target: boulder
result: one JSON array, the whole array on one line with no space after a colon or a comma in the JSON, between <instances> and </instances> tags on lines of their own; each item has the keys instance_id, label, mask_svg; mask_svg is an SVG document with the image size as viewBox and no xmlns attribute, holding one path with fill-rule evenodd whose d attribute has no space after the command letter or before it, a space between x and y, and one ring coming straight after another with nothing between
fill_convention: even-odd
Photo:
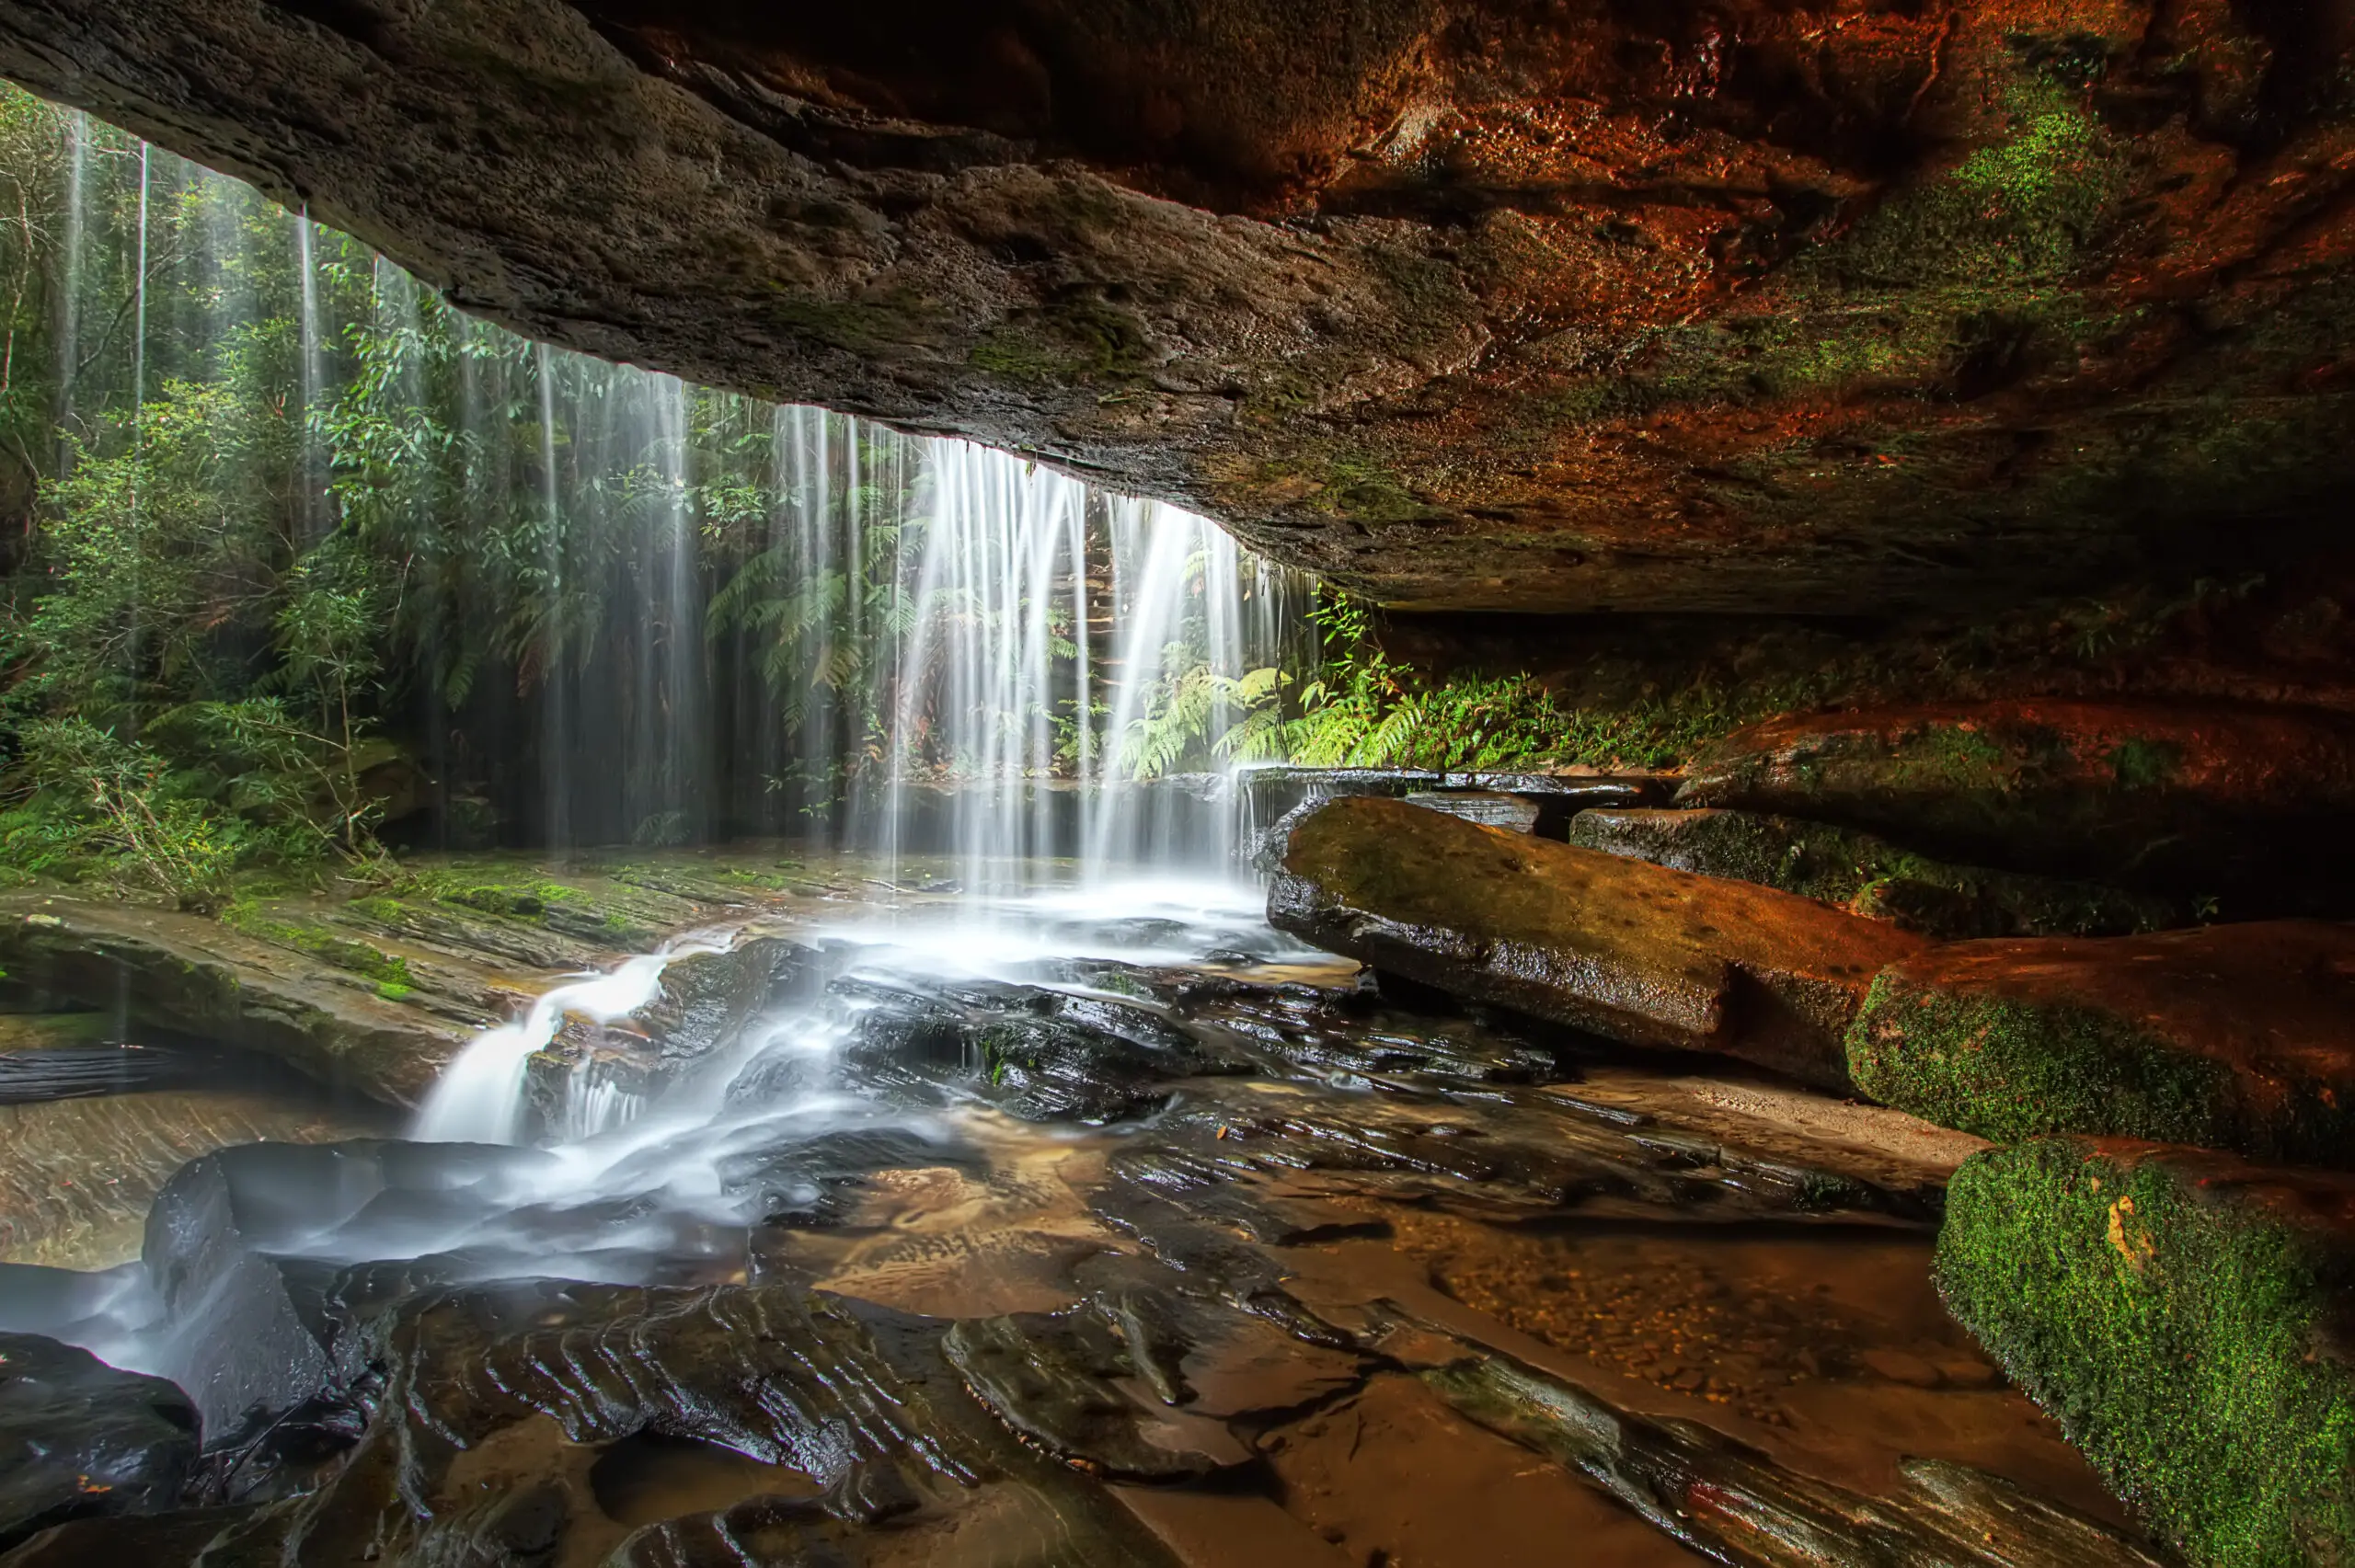
<instances>
[{"instance_id":1,"label":"boulder","mask_svg":"<svg viewBox=\"0 0 2355 1568\"><path fill-rule=\"evenodd\" d=\"M159 1193L148 1217L143 1263L165 1317L155 1341L164 1368L192 1398L215 1440L254 1432L359 1375L368 1356L343 1319L305 1280L308 1271L281 1262L281 1255L332 1230L354 1251L373 1245L396 1253L420 1226L453 1232L447 1218L477 1208L471 1190L545 1162L548 1156L521 1149L365 1139L337 1145L252 1144L224 1150L187 1164Z\"/></svg>"},{"instance_id":2,"label":"boulder","mask_svg":"<svg viewBox=\"0 0 2355 1568\"><path fill-rule=\"evenodd\" d=\"M2045 1138L1976 1155L1953 1178L1935 1266L1946 1302L2154 1530L2201 1568L2355 1562L2355 1177L2266 1170L2218 1152L2123 1140Z\"/></svg>"},{"instance_id":3,"label":"boulder","mask_svg":"<svg viewBox=\"0 0 2355 1568\"><path fill-rule=\"evenodd\" d=\"M2098 878L2131 887L2223 898L2233 916L2306 911L2315 897L2336 906L2355 859L2355 727L2333 715L2282 709L2037 700L1782 717L1734 733L1694 761L1677 804L1791 815L1881 832L1935 853L2042 874Z\"/></svg>"},{"instance_id":4,"label":"boulder","mask_svg":"<svg viewBox=\"0 0 2355 1568\"><path fill-rule=\"evenodd\" d=\"M2130 893L2100 885L1953 864L1911 852L1874 834L1795 818L1706 807L1687 809L1590 809L1573 818L1567 837L1574 844L1703 875L1753 882L1819 899L1947 940L2004 936L2119 934L2188 923L2189 910L2182 901Z\"/></svg>"},{"instance_id":5,"label":"boulder","mask_svg":"<svg viewBox=\"0 0 2355 1568\"><path fill-rule=\"evenodd\" d=\"M1767 887L1715 879L1466 822L1392 800L1336 800L1298 825L1269 897L1270 923L1315 944L1463 998L1513 1009L1635 1045L1729 1053L1830 1087L1848 1082L1842 1041L1875 973L1924 945L1919 936Z\"/></svg>"},{"instance_id":6,"label":"boulder","mask_svg":"<svg viewBox=\"0 0 2355 1568\"><path fill-rule=\"evenodd\" d=\"M155 909L46 898L17 898L0 903L0 965L12 978L96 1008L125 1007L132 1020L279 1058L316 1080L405 1108L416 1106L446 1064L476 1033L465 1022L419 1008L314 958L202 917Z\"/></svg>"},{"instance_id":7,"label":"boulder","mask_svg":"<svg viewBox=\"0 0 2355 1568\"><path fill-rule=\"evenodd\" d=\"M0 1332L0 1547L49 1526L95 1515L152 1512L174 1506L200 1448L197 1410L178 1388L161 1379L114 1368L84 1349L32 1334Z\"/></svg>"},{"instance_id":8,"label":"boulder","mask_svg":"<svg viewBox=\"0 0 2355 1568\"><path fill-rule=\"evenodd\" d=\"M2355 1159L2355 926L2316 921L2270 921L2123 938L1969 942L1935 948L1895 963L1876 979L1848 1038L1849 1070L1864 1093L1924 1118L2001 1141L2047 1132L2113 1134L2234 1150L2259 1159L2349 1166Z\"/></svg>"}]
</instances>

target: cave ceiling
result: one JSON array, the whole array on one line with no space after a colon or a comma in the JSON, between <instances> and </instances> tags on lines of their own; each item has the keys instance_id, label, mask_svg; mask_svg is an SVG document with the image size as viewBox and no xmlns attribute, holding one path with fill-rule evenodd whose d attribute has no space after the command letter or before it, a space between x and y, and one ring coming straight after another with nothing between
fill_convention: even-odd
<instances>
[{"instance_id":1,"label":"cave ceiling","mask_svg":"<svg viewBox=\"0 0 2355 1568\"><path fill-rule=\"evenodd\" d=\"M1203 509L1258 548L1394 604L1472 609L1863 612L2002 604L2328 534L2355 494L2355 5L2346 0L1959 0L1949 6L1789 0L879 0L823 7L721 0L0 0L0 73L258 185L385 250L471 310L538 338L720 385L1016 448L1099 483Z\"/></svg>"}]
</instances>

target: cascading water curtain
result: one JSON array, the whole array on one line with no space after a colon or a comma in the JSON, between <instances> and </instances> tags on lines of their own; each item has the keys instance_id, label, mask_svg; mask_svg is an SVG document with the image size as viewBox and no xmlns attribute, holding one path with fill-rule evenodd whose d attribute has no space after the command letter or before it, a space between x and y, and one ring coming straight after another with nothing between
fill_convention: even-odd
<instances>
[{"instance_id":1,"label":"cascading water curtain","mask_svg":"<svg viewBox=\"0 0 2355 1568\"><path fill-rule=\"evenodd\" d=\"M98 626L120 668L78 673L55 656L37 673L61 707L167 752L136 767L202 784L186 807L234 841L288 853L316 785L247 789L255 760L208 747L186 716L231 709L243 725L281 726L301 768L369 791L372 832L396 846L675 844L766 834L911 859L948 855L975 887L1051 857L1094 866L1215 857L1224 830L1173 776L1214 771L1226 729L1305 675L1302 587L1183 510L1106 495L1024 457L687 385L672 378L536 346L462 315L393 264L251 190L79 116L0 94L0 155L27 147L24 186L49 216L25 227L27 299L8 339L16 365L48 365L52 386L9 402L0 459L29 470L12 492L40 495L42 568L19 592L50 595L57 625Z\"/></svg>"}]
</instances>

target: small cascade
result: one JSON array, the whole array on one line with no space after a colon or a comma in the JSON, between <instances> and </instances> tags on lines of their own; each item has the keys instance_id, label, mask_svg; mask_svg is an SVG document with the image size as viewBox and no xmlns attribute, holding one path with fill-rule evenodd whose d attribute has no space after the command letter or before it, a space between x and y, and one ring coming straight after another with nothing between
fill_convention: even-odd
<instances>
[{"instance_id":1,"label":"small cascade","mask_svg":"<svg viewBox=\"0 0 2355 1568\"><path fill-rule=\"evenodd\" d=\"M521 1137L530 1058L550 1045L567 1015L579 1015L601 1024L625 1015L652 1000L659 989L661 973L674 955L669 952L629 958L611 972L554 988L537 998L523 1018L480 1034L445 1068L415 1118L411 1135L421 1141L513 1143Z\"/></svg>"}]
</instances>

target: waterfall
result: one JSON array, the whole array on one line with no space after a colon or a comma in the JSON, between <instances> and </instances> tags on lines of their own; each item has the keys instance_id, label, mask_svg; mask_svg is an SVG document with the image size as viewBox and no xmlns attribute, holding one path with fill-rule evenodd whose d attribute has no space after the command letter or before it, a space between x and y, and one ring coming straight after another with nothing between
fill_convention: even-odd
<instances>
[{"instance_id":1,"label":"waterfall","mask_svg":"<svg viewBox=\"0 0 2355 1568\"><path fill-rule=\"evenodd\" d=\"M61 475L84 459L129 457L129 586L167 579L184 544L140 547L144 496L232 397L244 418L204 460L254 498L236 576L251 612L206 669L257 669L286 598L304 584L365 596L382 615L377 751L408 757L430 787L431 819L386 824L396 841L435 847L648 845L771 835L879 855L892 883L902 864L951 863L962 886L1006 890L1041 875L1103 878L1122 865L1214 865L1232 834L1206 787L1145 776L1216 769L1215 738L1240 716L1235 685L1248 670L1302 666L1296 582L1254 560L1208 521L1172 507L1105 494L1028 457L687 385L674 378L529 344L456 312L396 266L307 216L98 123L60 111L56 201L63 213L60 283L49 303ZM124 643L134 665L151 646L137 624Z\"/></svg>"}]
</instances>

